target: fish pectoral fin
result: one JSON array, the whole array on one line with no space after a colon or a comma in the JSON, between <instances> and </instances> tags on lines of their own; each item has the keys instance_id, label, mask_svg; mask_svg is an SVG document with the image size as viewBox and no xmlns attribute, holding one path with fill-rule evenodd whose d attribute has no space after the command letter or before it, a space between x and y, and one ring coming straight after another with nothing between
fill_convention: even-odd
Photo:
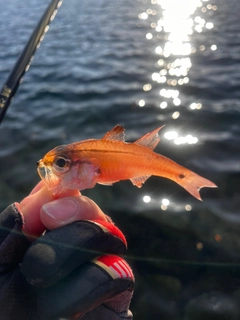
<instances>
[{"instance_id":1,"label":"fish pectoral fin","mask_svg":"<svg viewBox=\"0 0 240 320\"><path fill-rule=\"evenodd\" d=\"M134 142L134 144L147 147L150 149L154 150L155 146L156 147L160 140L158 133L160 129L164 127L165 126L162 126L154 130L153 131L146 134L139 139Z\"/></svg>"},{"instance_id":2,"label":"fish pectoral fin","mask_svg":"<svg viewBox=\"0 0 240 320\"><path fill-rule=\"evenodd\" d=\"M89 176L94 173L95 176L99 176L101 173L100 164L98 160L99 159L93 158L89 158L91 159L88 159L80 161L80 165L79 172L85 173L83 174L85 175L89 175Z\"/></svg>"},{"instance_id":3,"label":"fish pectoral fin","mask_svg":"<svg viewBox=\"0 0 240 320\"><path fill-rule=\"evenodd\" d=\"M109 186L112 186L114 182L115 183L119 181L118 179L117 181L105 182L98 182L98 184Z\"/></svg>"},{"instance_id":4,"label":"fish pectoral fin","mask_svg":"<svg viewBox=\"0 0 240 320\"><path fill-rule=\"evenodd\" d=\"M109 140L120 141L124 142L125 140L125 136L124 131L125 129L120 125L116 125L113 129L106 133L102 139L103 140Z\"/></svg>"},{"instance_id":5,"label":"fish pectoral fin","mask_svg":"<svg viewBox=\"0 0 240 320\"><path fill-rule=\"evenodd\" d=\"M145 181L152 175L146 175L148 176L143 176L131 178L130 181L131 181L133 185L137 186L139 188L143 187L142 186L143 183L144 185Z\"/></svg>"}]
</instances>

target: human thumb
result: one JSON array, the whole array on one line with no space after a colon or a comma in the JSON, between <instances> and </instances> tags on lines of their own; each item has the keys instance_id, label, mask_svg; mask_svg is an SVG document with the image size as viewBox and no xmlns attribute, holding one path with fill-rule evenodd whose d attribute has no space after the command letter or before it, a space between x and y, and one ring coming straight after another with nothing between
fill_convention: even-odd
<instances>
[{"instance_id":1,"label":"human thumb","mask_svg":"<svg viewBox=\"0 0 240 320\"><path fill-rule=\"evenodd\" d=\"M93 200L81 195L76 196L71 196L58 199L47 203L42 206L40 213L40 219L47 229L51 230L65 225L78 220L102 220L106 221L107 217L97 205Z\"/></svg>"}]
</instances>

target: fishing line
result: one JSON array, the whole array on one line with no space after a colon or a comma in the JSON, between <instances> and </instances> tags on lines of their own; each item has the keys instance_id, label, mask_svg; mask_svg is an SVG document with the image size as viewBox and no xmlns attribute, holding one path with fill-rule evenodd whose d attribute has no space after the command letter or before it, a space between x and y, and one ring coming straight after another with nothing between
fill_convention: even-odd
<instances>
[{"instance_id":1,"label":"fishing line","mask_svg":"<svg viewBox=\"0 0 240 320\"><path fill-rule=\"evenodd\" d=\"M32 34L28 42L23 50L14 67L2 89L0 93L0 125L14 96L19 86L23 79L24 74L29 69L34 56L35 51L38 49L45 35L49 28L49 25L53 20L57 13L58 9L61 5L63 0L52 0L42 17Z\"/></svg>"},{"instance_id":2,"label":"fishing line","mask_svg":"<svg viewBox=\"0 0 240 320\"><path fill-rule=\"evenodd\" d=\"M157 268L156 263L158 263L159 267L168 265L169 266L189 266L206 267L229 268L240 268L240 263L229 262L210 262L186 260L169 259L149 257L148 256L142 257L136 255L126 254L120 256L129 261L134 261L143 262L154 263ZM73 245L61 242L48 239L47 241L42 241L45 245L50 244L60 246L63 248L67 248L95 254L101 256L99 255L104 255L102 251L88 249L83 247ZM22 231L19 231L1 227L1 230L8 231L17 234L22 235ZM36 237L36 240L40 238Z\"/></svg>"}]
</instances>

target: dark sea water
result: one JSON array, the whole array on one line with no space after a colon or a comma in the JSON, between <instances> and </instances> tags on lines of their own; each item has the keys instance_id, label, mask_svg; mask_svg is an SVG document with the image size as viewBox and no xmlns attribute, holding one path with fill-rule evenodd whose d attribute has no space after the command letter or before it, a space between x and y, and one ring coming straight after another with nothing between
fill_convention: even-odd
<instances>
[{"instance_id":1,"label":"dark sea water","mask_svg":"<svg viewBox=\"0 0 240 320\"><path fill-rule=\"evenodd\" d=\"M117 183L112 187L97 186L83 193L96 201L106 213L110 215L126 235L129 243L129 261L136 275L136 291L132 309L138 319L199 319L194 316L201 304L212 312L230 310L227 319L239 319L240 311L237 306L240 289L240 196L239 192L240 166L240 0L179 1L175 0L114 0L65 0L35 56L30 69L27 73L0 128L0 205L1 209L27 195L39 179L36 169L36 162L48 151L57 145L90 138L99 138L118 123L126 128L127 140L133 141L145 133L165 124L160 133L161 141L156 151L165 155L216 183L219 189L205 189L201 191L203 202L199 202L174 183L160 178L151 177L141 189L134 188L129 181ZM13 1L0 1L0 85L4 84L20 53L49 2L33 0Z\"/></svg>"}]
</instances>

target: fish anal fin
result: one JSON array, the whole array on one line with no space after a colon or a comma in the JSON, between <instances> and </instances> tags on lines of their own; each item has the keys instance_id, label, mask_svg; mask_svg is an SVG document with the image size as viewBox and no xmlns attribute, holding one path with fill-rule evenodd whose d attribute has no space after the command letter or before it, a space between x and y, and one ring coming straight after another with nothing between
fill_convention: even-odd
<instances>
[{"instance_id":1,"label":"fish anal fin","mask_svg":"<svg viewBox=\"0 0 240 320\"><path fill-rule=\"evenodd\" d=\"M133 185L137 186L139 188L143 187L142 186L143 183L144 185L145 181L152 175L148 175L146 176L142 176L131 178L130 181L131 181Z\"/></svg>"},{"instance_id":2,"label":"fish anal fin","mask_svg":"<svg viewBox=\"0 0 240 320\"><path fill-rule=\"evenodd\" d=\"M123 141L124 143L125 139L124 128L120 125L116 125L113 129L106 133L102 139L103 140L108 140Z\"/></svg>"},{"instance_id":3,"label":"fish anal fin","mask_svg":"<svg viewBox=\"0 0 240 320\"><path fill-rule=\"evenodd\" d=\"M160 127L154 130L153 131L146 134L139 139L134 142L134 144L147 147L153 150L154 150L155 146L156 147L160 140L158 133L161 128L163 128L163 126Z\"/></svg>"}]
</instances>

